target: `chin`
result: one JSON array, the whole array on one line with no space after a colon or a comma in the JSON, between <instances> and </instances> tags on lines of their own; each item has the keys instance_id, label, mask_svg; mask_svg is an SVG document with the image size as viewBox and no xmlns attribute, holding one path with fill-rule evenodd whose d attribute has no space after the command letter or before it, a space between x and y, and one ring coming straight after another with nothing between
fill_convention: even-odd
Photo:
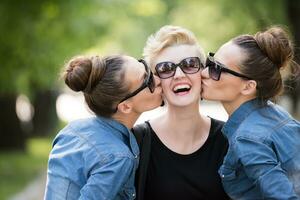
<instances>
[{"instance_id":1,"label":"chin","mask_svg":"<svg viewBox=\"0 0 300 200\"><path fill-rule=\"evenodd\" d=\"M181 101L173 102L172 105L179 107L185 107L190 106L195 104L196 102L195 100L183 100ZM198 100L197 102L198 103Z\"/></svg>"}]
</instances>

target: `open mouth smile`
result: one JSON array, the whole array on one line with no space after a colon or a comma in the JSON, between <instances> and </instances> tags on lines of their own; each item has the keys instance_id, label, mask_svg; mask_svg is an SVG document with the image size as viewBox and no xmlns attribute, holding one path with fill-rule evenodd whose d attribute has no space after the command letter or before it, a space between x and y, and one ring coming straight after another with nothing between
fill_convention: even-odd
<instances>
[{"instance_id":1,"label":"open mouth smile","mask_svg":"<svg viewBox=\"0 0 300 200\"><path fill-rule=\"evenodd\" d=\"M176 94L185 94L189 92L191 88L192 87L188 84L179 84L177 85L173 88L173 92Z\"/></svg>"}]
</instances>

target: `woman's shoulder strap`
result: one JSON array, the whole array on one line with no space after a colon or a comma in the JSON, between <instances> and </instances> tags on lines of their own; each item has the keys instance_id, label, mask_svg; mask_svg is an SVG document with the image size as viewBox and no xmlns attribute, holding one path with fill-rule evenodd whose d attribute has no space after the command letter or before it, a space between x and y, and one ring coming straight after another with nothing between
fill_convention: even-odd
<instances>
[{"instance_id":1,"label":"woman's shoulder strap","mask_svg":"<svg viewBox=\"0 0 300 200\"><path fill-rule=\"evenodd\" d=\"M144 123L139 124L133 127L132 130L133 133L135 137L140 148L141 148L143 141L145 138L145 136L150 136L151 132L148 122L144 122Z\"/></svg>"}]
</instances>

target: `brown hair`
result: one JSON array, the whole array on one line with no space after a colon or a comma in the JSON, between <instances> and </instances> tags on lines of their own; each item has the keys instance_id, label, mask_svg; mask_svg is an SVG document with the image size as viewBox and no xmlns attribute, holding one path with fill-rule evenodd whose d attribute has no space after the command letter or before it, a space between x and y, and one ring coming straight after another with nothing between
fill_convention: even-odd
<instances>
[{"instance_id":1,"label":"brown hair","mask_svg":"<svg viewBox=\"0 0 300 200\"><path fill-rule=\"evenodd\" d=\"M289 38L288 33L282 28L278 26L273 26L265 31L256 33L255 35L242 35L237 37L232 40L233 43L237 45L244 50L246 55L245 59L240 64L240 69L242 73L254 79L257 83L257 97L263 100L273 99L282 93L283 89L283 82L280 70L294 63L293 60L294 54L292 42Z\"/></svg>"},{"instance_id":2,"label":"brown hair","mask_svg":"<svg viewBox=\"0 0 300 200\"><path fill-rule=\"evenodd\" d=\"M125 71L123 67L124 61L122 56L113 56L101 58L98 56L92 56L90 57L84 56L73 57L66 65L63 73L63 77L67 86L71 89L75 91L82 91L84 95L86 102L91 110L97 115L105 117L111 117L115 110L116 104L127 94L129 90L129 86L124 82Z\"/></svg>"}]
</instances>

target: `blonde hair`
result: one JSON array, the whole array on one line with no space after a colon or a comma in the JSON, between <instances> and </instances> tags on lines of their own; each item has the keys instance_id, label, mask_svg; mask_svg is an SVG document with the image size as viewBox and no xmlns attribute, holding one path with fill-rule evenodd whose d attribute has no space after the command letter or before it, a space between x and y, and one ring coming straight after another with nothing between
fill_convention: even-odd
<instances>
[{"instance_id":1,"label":"blonde hair","mask_svg":"<svg viewBox=\"0 0 300 200\"><path fill-rule=\"evenodd\" d=\"M167 25L162 27L157 31L157 32L149 36L147 40L146 45L143 50L143 53L144 59L151 65L149 66L153 66L153 61L156 56L162 51L166 48L172 46L183 44L192 45L196 45L199 51L199 57L202 64L204 64L205 60L205 54L203 48L199 45L195 36L190 30L177 26Z\"/></svg>"}]
</instances>

